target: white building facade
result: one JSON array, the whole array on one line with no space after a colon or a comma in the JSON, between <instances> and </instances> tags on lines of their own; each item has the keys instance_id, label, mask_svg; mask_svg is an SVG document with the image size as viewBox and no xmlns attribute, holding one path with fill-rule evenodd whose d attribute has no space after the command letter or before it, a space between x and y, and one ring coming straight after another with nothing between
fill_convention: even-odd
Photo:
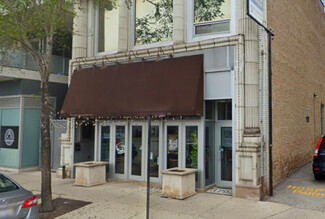
<instances>
[{"instance_id":1,"label":"white building facade","mask_svg":"<svg viewBox=\"0 0 325 219\"><path fill-rule=\"evenodd\" d=\"M77 16L74 21L75 33L73 39L73 59L71 63L70 86L62 113L70 118L68 132L62 136L61 162L73 171L73 163L94 160L109 161L107 177L139 181L146 181L146 168L150 166L152 182L161 183L161 170L173 167L182 167L197 168L196 184L198 189L207 189L213 186L232 189L233 196L256 199L260 199L264 190L262 184L267 187L267 180L260 180L267 175L267 156L261 161L261 150L267 155L267 94L267 47L266 34L247 14L246 0L204 0L134 0L130 6L123 0L119 0L117 7L110 10L101 9L91 0L81 0L80 6L86 10L77 10ZM153 72L160 71L158 65L174 60L179 72L184 75L184 80L178 80L168 75L171 84L191 83L186 81L186 65L192 65L185 58L196 57L202 60L202 71L198 72L202 77L202 85L192 89L198 90L199 106L197 113L174 113L167 110L162 115L147 113L153 115L151 130L149 132L147 118L144 114L135 112L130 100L124 100L130 103L127 107L130 113L113 114L108 112L109 104L116 106L123 103L125 96L118 96L128 89L131 94L137 92L131 89L141 89L141 84L133 86L128 77L121 80L112 77L107 85L109 90L109 84L118 84L123 91L112 91L121 102L108 98L101 98L100 102L110 101L107 108L94 112L87 108L78 110L91 102L85 100L90 90L83 94L83 90L94 89L91 85L80 90L79 95L76 93L81 84L77 74L89 74L91 68L99 74L110 74L114 69L135 68L141 63L145 66L153 66ZM146 162L146 157L148 146L148 134L151 133L151 144L150 165ZM77 97L78 109L71 108L72 97ZM169 86L162 83L156 89L168 90ZM179 94L190 100L186 95L180 87ZM266 3L264 3L264 15L266 21ZM89 85L96 76L89 77ZM138 104L146 111L146 105ZM94 100L102 95L93 95ZM122 75L126 72L115 70ZM134 72L142 71L138 67Z\"/></svg>"}]
</instances>

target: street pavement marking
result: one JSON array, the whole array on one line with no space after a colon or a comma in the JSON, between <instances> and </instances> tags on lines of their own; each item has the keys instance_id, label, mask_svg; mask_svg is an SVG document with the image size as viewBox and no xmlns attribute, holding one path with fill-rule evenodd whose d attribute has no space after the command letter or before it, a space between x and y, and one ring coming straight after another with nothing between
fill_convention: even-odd
<instances>
[{"instance_id":1,"label":"street pavement marking","mask_svg":"<svg viewBox=\"0 0 325 219\"><path fill-rule=\"evenodd\" d=\"M290 185L286 188L289 189L291 189L293 194L299 194L308 196L325 197L324 189L316 189L307 187L299 186L294 186Z\"/></svg>"}]
</instances>

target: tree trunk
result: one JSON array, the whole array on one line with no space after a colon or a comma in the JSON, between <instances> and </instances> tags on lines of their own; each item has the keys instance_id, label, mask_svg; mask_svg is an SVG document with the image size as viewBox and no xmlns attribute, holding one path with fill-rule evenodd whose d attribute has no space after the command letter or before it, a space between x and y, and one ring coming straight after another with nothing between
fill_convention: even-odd
<instances>
[{"instance_id":1,"label":"tree trunk","mask_svg":"<svg viewBox=\"0 0 325 219\"><path fill-rule=\"evenodd\" d=\"M50 127L49 129L50 121L50 113L49 90L49 81L47 77L43 77L41 81L41 95L42 109L41 122L41 160L42 172L41 195L41 201L42 199L41 208L41 212L48 212L53 211L52 197L51 180L51 156L50 133ZM48 70L50 69L45 69Z\"/></svg>"}]
</instances>

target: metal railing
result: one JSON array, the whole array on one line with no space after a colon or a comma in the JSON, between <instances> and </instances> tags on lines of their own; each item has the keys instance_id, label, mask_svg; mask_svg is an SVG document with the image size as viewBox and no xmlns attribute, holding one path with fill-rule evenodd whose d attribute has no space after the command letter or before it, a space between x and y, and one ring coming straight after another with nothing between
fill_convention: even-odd
<instances>
[{"instance_id":1,"label":"metal railing","mask_svg":"<svg viewBox=\"0 0 325 219\"><path fill-rule=\"evenodd\" d=\"M29 70L38 71L38 70L37 66L31 54L21 51L14 51L8 53L4 55L0 53L0 64L1 66L10 67ZM52 59L51 72L53 74L63 75L67 76L69 72L69 59L67 58L53 55Z\"/></svg>"}]
</instances>

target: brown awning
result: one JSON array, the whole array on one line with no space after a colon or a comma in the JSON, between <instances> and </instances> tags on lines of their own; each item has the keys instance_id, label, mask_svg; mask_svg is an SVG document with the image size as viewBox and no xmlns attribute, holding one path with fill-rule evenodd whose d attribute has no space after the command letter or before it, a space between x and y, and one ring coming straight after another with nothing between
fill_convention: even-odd
<instances>
[{"instance_id":1,"label":"brown awning","mask_svg":"<svg viewBox=\"0 0 325 219\"><path fill-rule=\"evenodd\" d=\"M78 116L85 117L109 117L160 116L199 116L203 115L203 56L200 55L186 57L166 59L158 62L154 61L134 63L130 64L118 64L104 68L97 67L75 71L72 78L61 112L63 116L70 117Z\"/></svg>"}]
</instances>

